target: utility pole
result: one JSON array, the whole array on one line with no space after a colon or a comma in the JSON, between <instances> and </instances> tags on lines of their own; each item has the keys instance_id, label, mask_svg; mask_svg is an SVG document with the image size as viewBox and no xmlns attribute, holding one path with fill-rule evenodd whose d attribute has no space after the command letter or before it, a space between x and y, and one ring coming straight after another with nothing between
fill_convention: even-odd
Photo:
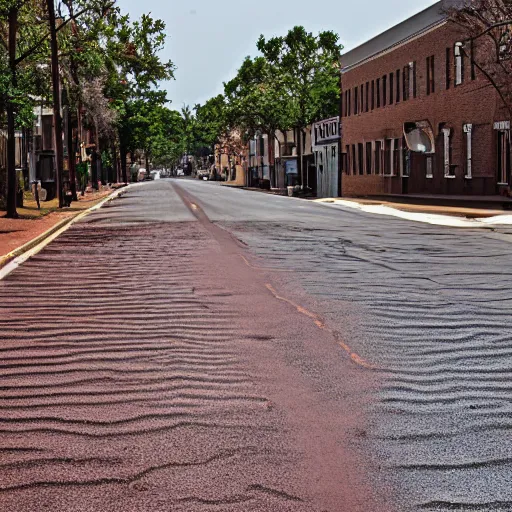
<instances>
[{"instance_id":1,"label":"utility pole","mask_svg":"<svg viewBox=\"0 0 512 512\"><path fill-rule=\"evenodd\" d=\"M16 7L12 7L9 12L8 18L9 24L9 66L11 77L11 93L7 99L7 112L8 130L7 151L8 159L7 182L7 217L12 218L17 218L18 216L16 209L16 197L17 193L16 182L15 151L15 126L14 99L12 96L17 85L16 66L17 33L18 15L18 11Z\"/></svg>"},{"instance_id":2,"label":"utility pole","mask_svg":"<svg viewBox=\"0 0 512 512\"><path fill-rule=\"evenodd\" d=\"M51 50L51 64L53 95L54 125L55 153L56 173L56 183L60 209L64 206L63 197L63 185L62 181L63 159L62 121L61 112L60 81L57 33L54 0L47 0L47 4L49 19Z\"/></svg>"}]
</instances>

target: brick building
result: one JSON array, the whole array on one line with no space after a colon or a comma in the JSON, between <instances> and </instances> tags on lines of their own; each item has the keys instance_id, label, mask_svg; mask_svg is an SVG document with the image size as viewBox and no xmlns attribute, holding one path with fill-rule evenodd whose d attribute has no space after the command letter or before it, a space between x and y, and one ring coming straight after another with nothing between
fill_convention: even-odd
<instances>
[{"instance_id":1,"label":"brick building","mask_svg":"<svg viewBox=\"0 0 512 512\"><path fill-rule=\"evenodd\" d=\"M343 196L352 196L395 194L510 195L511 188L510 155L510 120L495 90L475 68L461 47L462 35L457 27L446 19L442 9L445 2L439 2L342 56L342 135Z\"/></svg>"}]
</instances>

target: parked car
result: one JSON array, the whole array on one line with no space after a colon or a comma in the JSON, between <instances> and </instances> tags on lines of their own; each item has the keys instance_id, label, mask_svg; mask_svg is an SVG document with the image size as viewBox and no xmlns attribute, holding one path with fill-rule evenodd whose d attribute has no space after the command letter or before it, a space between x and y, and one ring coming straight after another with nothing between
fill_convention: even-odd
<instances>
[{"instance_id":1,"label":"parked car","mask_svg":"<svg viewBox=\"0 0 512 512\"><path fill-rule=\"evenodd\" d=\"M153 180L157 180L161 179L161 171L158 170L154 170L150 172L150 179Z\"/></svg>"},{"instance_id":2,"label":"parked car","mask_svg":"<svg viewBox=\"0 0 512 512\"><path fill-rule=\"evenodd\" d=\"M176 176L184 176L185 174L183 169L182 168L178 168L176 172Z\"/></svg>"}]
</instances>

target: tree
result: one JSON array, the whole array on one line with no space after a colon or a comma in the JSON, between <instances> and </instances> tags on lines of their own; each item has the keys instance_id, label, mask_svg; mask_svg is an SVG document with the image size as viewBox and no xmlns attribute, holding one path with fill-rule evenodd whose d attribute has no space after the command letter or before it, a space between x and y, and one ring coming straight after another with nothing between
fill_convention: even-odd
<instances>
[{"instance_id":1,"label":"tree","mask_svg":"<svg viewBox=\"0 0 512 512\"><path fill-rule=\"evenodd\" d=\"M143 120L141 108L144 107L144 111L157 105L163 105L167 102L165 93L158 90L160 81L174 78L174 66L171 61L163 62L159 55L165 43L165 23L144 14L139 21L131 22L129 16L122 16L116 12L116 23L112 25L106 36L106 52L109 57L108 62L109 78L106 87L106 94L111 98L118 112L118 131L123 179L127 182L127 154L146 147L146 133L142 131L149 121Z\"/></svg>"},{"instance_id":2,"label":"tree","mask_svg":"<svg viewBox=\"0 0 512 512\"><path fill-rule=\"evenodd\" d=\"M270 66L269 76L278 81L281 93L286 99L286 113L290 118L291 127L296 131L298 142L298 162L299 178L302 184L302 139L304 135L304 129L311 123L323 118L337 115L339 109L340 91L340 81L339 58L342 47L339 43L339 36L333 32L329 31L321 32L316 36L306 31L304 27L296 26L283 37L274 37L267 40L262 35L257 44L258 49Z\"/></svg>"},{"instance_id":3,"label":"tree","mask_svg":"<svg viewBox=\"0 0 512 512\"><path fill-rule=\"evenodd\" d=\"M458 6L446 9L451 20L462 29L464 39L460 48L471 61L476 68L485 76L497 91L510 115L512 116L512 2L508 0L464 0Z\"/></svg>"},{"instance_id":4,"label":"tree","mask_svg":"<svg viewBox=\"0 0 512 512\"><path fill-rule=\"evenodd\" d=\"M229 107L226 98L221 94L206 101L204 105L196 105L194 109L195 111L195 137L193 145L193 150L202 154L207 147L211 153L214 147L225 133L229 131L228 112Z\"/></svg>"},{"instance_id":5,"label":"tree","mask_svg":"<svg viewBox=\"0 0 512 512\"><path fill-rule=\"evenodd\" d=\"M33 101L30 96L36 91L37 77L41 74L35 71L31 77L29 64L33 64L33 54L37 46L37 52L44 52L48 46L39 41L41 33L46 33L47 29L41 29L44 17L40 4L31 0L0 0L0 53L0 84L3 109L6 113L8 145L7 152L7 216L13 218L17 217L16 204L15 134L16 129L29 125L33 117ZM34 44L34 39L39 40L38 44Z\"/></svg>"},{"instance_id":6,"label":"tree","mask_svg":"<svg viewBox=\"0 0 512 512\"><path fill-rule=\"evenodd\" d=\"M225 95L229 104L228 115L229 124L241 128L249 137L260 131L264 133L272 134L278 129L285 131L292 126L293 120L291 115L292 107L291 97L287 93L283 81L283 75L263 57L258 57L254 59L247 57L238 71L236 77L224 85Z\"/></svg>"}]
</instances>

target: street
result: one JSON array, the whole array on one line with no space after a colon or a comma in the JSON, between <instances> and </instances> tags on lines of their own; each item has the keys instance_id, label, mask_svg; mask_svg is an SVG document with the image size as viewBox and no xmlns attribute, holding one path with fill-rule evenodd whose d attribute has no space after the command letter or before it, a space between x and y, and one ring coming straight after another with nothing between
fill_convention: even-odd
<instances>
[{"instance_id":1,"label":"street","mask_svg":"<svg viewBox=\"0 0 512 512\"><path fill-rule=\"evenodd\" d=\"M137 184L69 230L0 283L0 466L0 510L12 512L222 511L367 512L476 510L480 512L512 510L512 303L511 230L459 229L429 225L296 199L225 187L216 183L178 179Z\"/></svg>"}]
</instances>

